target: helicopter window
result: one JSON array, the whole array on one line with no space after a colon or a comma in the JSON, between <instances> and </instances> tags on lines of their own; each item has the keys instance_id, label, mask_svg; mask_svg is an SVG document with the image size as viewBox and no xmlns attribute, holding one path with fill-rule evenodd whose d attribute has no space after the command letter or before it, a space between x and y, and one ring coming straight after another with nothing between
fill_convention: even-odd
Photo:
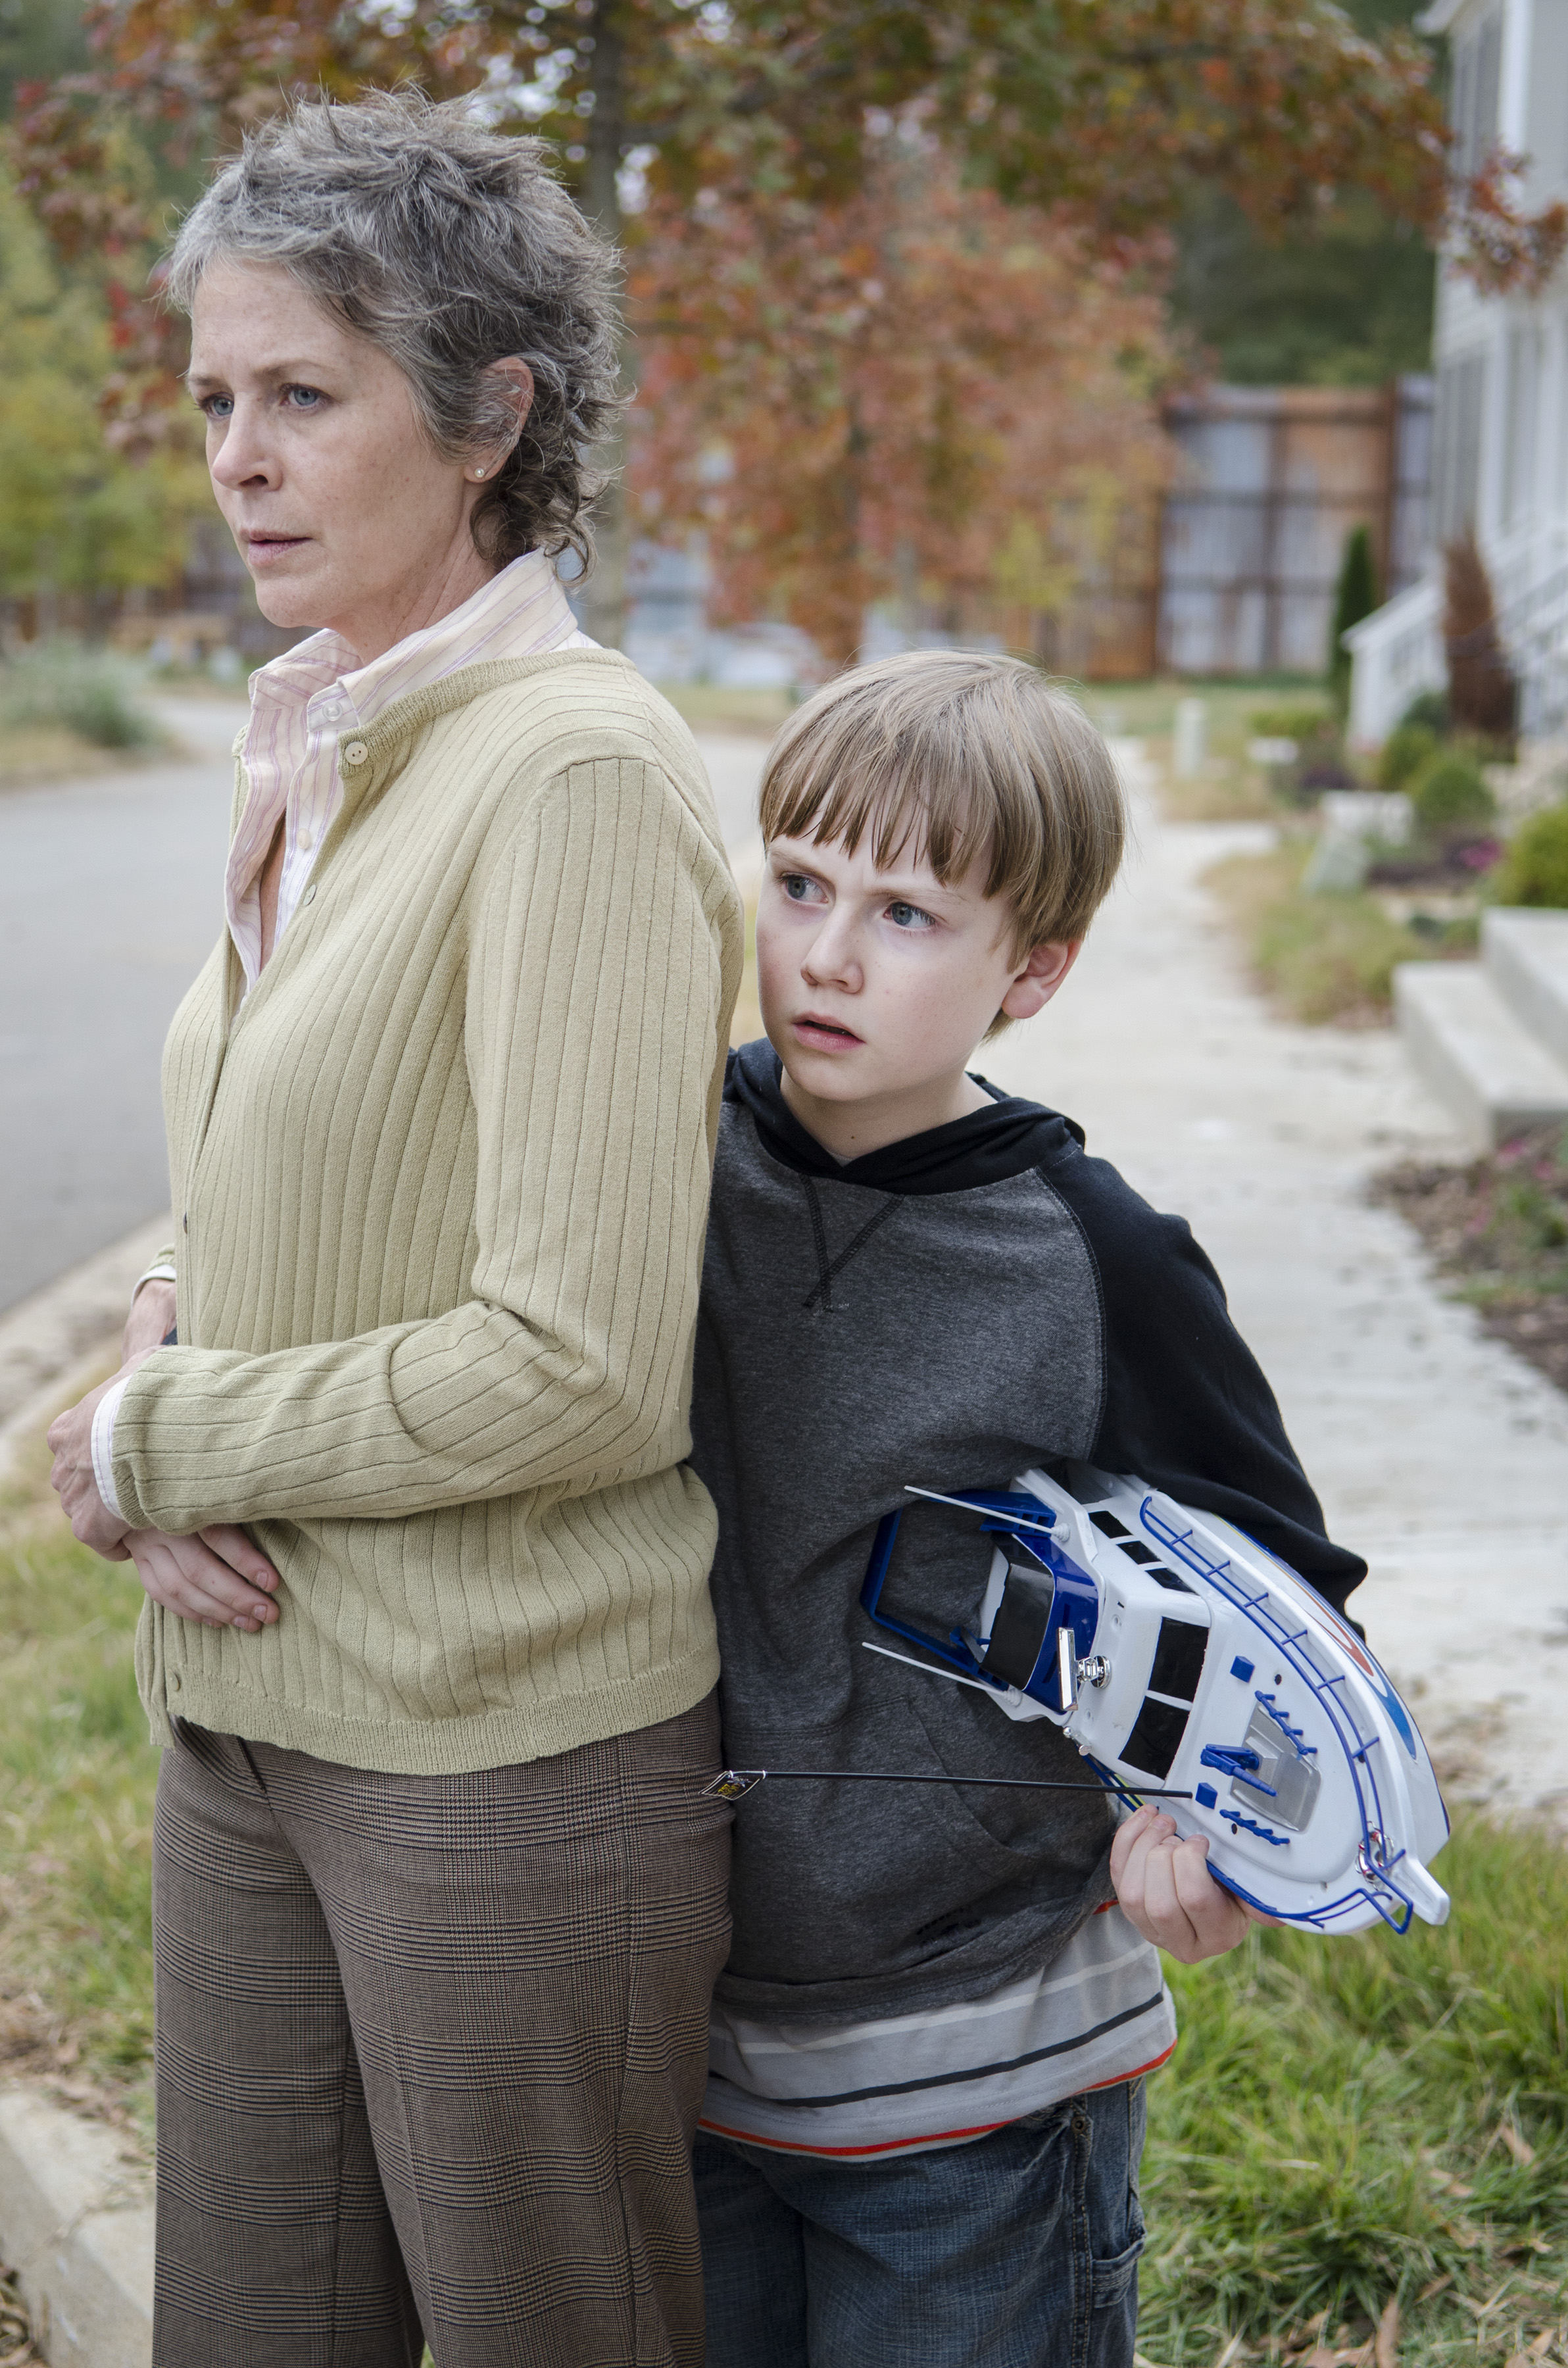
<instances>
[{"instance_id":1,"label":"helicopter window","mask_svg":"<svg viewBox=\"0 0 1568 2368\"><path fill-rule=\"evenodd\" d=\"M1132 1540L1123 1545L1122 1550L1129 1557L1142 1565L1152 1565L1158 1559L1153 1550L1140 1541Z\"/></svg>"},{"instance_id":2,"label":"helicopter window","mask_svg":"<svg viewBox=\"0 0 1568 2368\"><path fill-rule=\"evenodd\" d=\"M1091 1521L1107 1538L1122 1539L1129 1537L1131 1533L1116 1517L1108 1511L1101 1509L1089 1514Z\"/></svg>"},{"instance_id":3,"label":"helicopter window","mask_svg":"<svg viewBox=\"0 0 1568 2368\"><path fill-rule=\"evenodd\" d=\"M1193 1593L1197 1592L1187 1583L1172 1571L1162 1566L1152 1566L1148 1574L1156 1583L1168 1591Z\"/></svg>"},{"instance_id":4,"label":"helicopter window","mask_svg":"<svg viewBox=\"0 0 1568 2368\"><path fill-rule=\"evenodd\" d=\"M1011 1564L1001 1600L994 1615L983 1665L987 1675L1023 1690L1034 1673L1050 1623L1054 1589L1051 1574Z\"/></svg>"},{"instance_id":5,"label":"helicopter window","mask_svg":"<svg viewBox=\"0 0 1568 2368\"><path fill-rule=\"evenodd\" d=\"M1209 1632L1206 1627L1163 1618L1149 1685L1150 1691L1189 1702L1195 1700L1203 1667Z\"/></svg>"},{"instance_id":6,"label":"helicopter window","mask_svg":"<svg viewBox=\"0 0 1568 2368\"><path fill-rule=\"evenodd\" d=\"M1181 1742L1189 1713L1187 1709L1146 1698L1131 1733L1119 1756L1123 1763L1161 1780L1167 1775Z\"/></svg>"}]
</instances>

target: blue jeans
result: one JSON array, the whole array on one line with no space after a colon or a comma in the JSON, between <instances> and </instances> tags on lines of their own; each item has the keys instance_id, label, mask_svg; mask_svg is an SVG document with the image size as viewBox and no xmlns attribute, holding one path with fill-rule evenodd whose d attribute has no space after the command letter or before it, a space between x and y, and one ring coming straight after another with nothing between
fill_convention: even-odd
<instances>
[{"instance_id":1,"label":"blue jeans","mask_svg":"<svg viewBox=\"0 0 1568 2368\"><path fill-rule=\"evenodd\" d=\"M1131 2368L1137 2313L1137 2263L1144 2240L1137 2177L1146 2123L1142 2079L1070 2099L957 2147L865 2163L781 2154L699 2135L694 2155L708 2328L707 2368Z\"/></svg>"}]
</instances>

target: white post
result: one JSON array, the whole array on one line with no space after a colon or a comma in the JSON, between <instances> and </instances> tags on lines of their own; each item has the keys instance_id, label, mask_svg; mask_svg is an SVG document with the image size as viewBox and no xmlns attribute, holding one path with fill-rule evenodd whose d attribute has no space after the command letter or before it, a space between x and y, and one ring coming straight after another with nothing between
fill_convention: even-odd
<instances>
[{"instance_id":1,"label":"white post","mask_svg":"<svg viewBox=\"0 0 1568 2368\"><path fill-rule=\"evenodd\" d=\"M1206 704L1201 699L1187 698L1176 702L1172 771L1176 779L1190 779L1201 773L1206 762Z\"/></svg>"}]
</instances>

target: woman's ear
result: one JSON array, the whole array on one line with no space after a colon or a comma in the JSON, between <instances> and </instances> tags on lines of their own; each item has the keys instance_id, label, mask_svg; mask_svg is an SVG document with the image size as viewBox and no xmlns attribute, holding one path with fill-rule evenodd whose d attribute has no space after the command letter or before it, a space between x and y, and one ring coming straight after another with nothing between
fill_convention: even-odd
<instances>
[{"instance_id":1,"label":"woman's ear","mask_svg":"<svg viewBox=\"0 0 1568 2368\"><path fill-rule=\"evenodd\" d=\"M487 481L495 475L515 447L532 405L535 384L531 371L519 356L505 357L488 366L483 374L489 393L497 398L496 408L506 416L507 427L488 448L476 451L468 466L467 474L476 482Z\"/></svg>"},{"instance_id":2,"label":"woman's ear","mask_svg":"<svg viewBox=\"0 0 1568 2368\"><path fill-rule=\"evenodd\" d=\"M1033 948L1001 1003L1001 1011L1015 1021L1031 1018L1050 1001L1074 965L1083 945L1081 940L1052 941Z\"/></svg>"}]
</instances>

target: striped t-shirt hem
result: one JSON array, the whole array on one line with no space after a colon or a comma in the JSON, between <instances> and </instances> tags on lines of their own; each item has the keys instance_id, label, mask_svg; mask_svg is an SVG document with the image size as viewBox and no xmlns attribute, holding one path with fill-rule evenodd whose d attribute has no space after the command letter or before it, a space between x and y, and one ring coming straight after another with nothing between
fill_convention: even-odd
<instances>
[{"instance_id":1,"label":"striped t-shirt hem","mask_svg":"<svg viewBox=\"0 0 1568 2368\"><path fill-rule=\"evenodd\" d=\"M710 2074L699 2126L714 2135L777 2151L862 2159L960 2145L1071 2096L1129 2079L1163 2064L1176 2044L1175 2009L1153 1946L1143 1941L1119 1909L1114 1907L1093 1917L1046 1970L976 2000L849 2026L768 2023L737 2016L715 2001L710 2022Z\"/></svg>"}]
</instances>

